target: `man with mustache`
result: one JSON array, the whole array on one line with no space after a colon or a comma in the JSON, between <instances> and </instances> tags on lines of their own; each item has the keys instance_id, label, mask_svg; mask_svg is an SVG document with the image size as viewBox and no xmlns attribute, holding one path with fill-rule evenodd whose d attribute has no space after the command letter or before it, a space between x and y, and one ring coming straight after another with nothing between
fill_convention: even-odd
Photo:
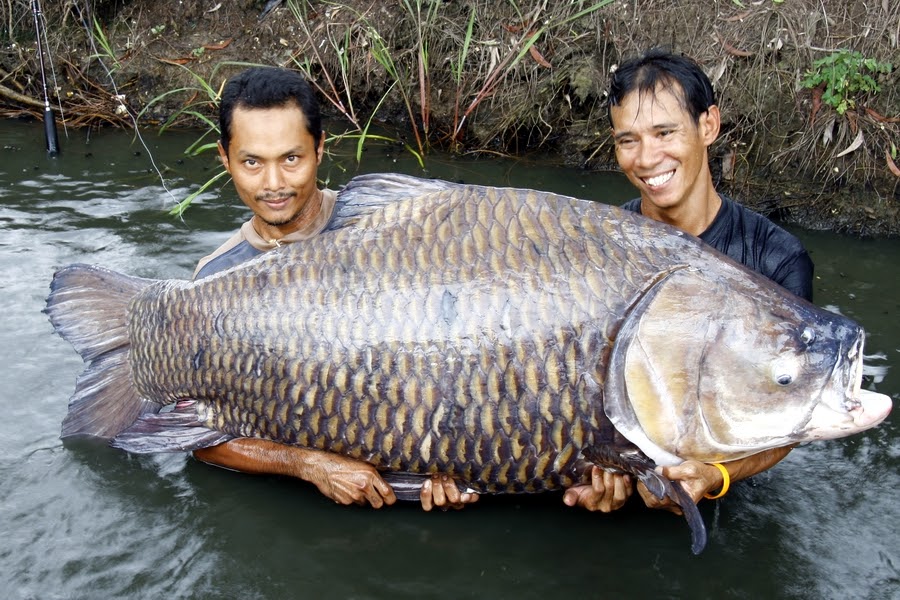
<instances>
[{"instance_id":1,"label":"man with mustache","mask_svg":"<svg viewBox=\"0 0 900 600\"><path fill-rule=\"evenodd\" d=\"M229 80L223 89L219 112L221 138L218 144L219 154L240 198L254 214L232 237L210 255L199 261L194 278L203 278L232 267L284 244L301 243L321 233L331 219L336 199L335 191L317 188L317 170L324 152L324 135L318 103L307 81L297 73L286 69L263 67L248 69ZM294 476L312 482L325 495L341 504L369 504L376 508L397 501L394 492L372 465L333 453L285 445L257 438L238 438L222 444L194 451L194 456L201 461L245 472ZM448 476L436 475L425 480L420 497L424 509L455 507L477 500L477 494L461 494Z\"/></svg>"},{"instance_id":2,"label":"man with mustache","mask_svg":"<svg viewBox=\"0 0 900 600\"><path fill-rule=\"evenodd\" d=\"M699 238L743 265L760 273L799 296L811 301L812 293L813 262L799 240L764 217L744 207L716 191L710 170L708 148L718 137L721 119L711 82L699 66L688 58L654 48L641 56L624 62L611 74L608 111L618 162L623 172L640 193L640 197L626 203L622 207L677 227ZM713 465L690 461L661 469L664 476L680 482L694 501L724 495L730 482L746 478L768 469L785 457L791 448L778 448L722 465ZM633 491L631 478L593 467L591 484L575 486L565 492L564 501L567 505L608 512L621 507ZM640 483L637 489L648 506L681 512L672 502L661 502Z\"/></svg>"}]
</instances>

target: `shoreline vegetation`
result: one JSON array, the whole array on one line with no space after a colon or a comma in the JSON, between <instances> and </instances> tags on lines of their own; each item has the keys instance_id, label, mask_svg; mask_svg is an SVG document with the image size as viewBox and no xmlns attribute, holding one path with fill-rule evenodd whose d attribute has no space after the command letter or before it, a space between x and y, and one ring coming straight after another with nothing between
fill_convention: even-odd
<instances>
[{"instance_id":1,"label":"shoreline vegetation","mask_svg":"<svg viewBox=\"0 0 900 600\"><path fill-rule=\"evenodd\" d=\"M34 0L7 0L0 4L4 47L0 63L0 117L41 119L45 108L40 59L44 61L48 96L58 122L70 127L197 128L196 151L214 143L217 93L226 78L249 64L283 65L303 72L317 88L326 118L341 131L329 132L361 148L376 141L369 128L388 131L426 166L430 152L503 154L513 157L538 152L558 156L560 164L591 169L616 169L606 118L605 89L608 71L620 60L654 46L664 46L697 59L714 82L723 116L723 132L710 154L719 189L762 213L810 228L874 237L900 237L900 3L886 0L589 0L397 0L393 2L305 0L248 0L180 2L173 0L42 0L36 16ZM43 30L41 55L37 52L36 19Z\"/></svg>"}]
</instances>

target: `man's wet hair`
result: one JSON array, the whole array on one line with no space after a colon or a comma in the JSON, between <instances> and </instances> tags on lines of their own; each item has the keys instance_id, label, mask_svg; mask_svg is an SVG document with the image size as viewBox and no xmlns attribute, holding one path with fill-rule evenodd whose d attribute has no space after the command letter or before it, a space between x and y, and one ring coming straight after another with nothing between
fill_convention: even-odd
<instances>
[{"instance_id":1,"label":"man's wet hair","mask_svg":"<svg viewBox=\"0 0 900 600\"><path fill-rule=\"evenodd\" d=\"M672 91L679 100L681 105L690 115L695 123L699 123L700 116L716 103L716 97L710 81L700 66L690 58L676 54L661 48L652 48L642 55L626 60L610 76L607 114L610 125L612 126L611 110L612 106L619 106L630 93L636 92L640 95L647 94L654 95L658 87ZM675 83L681 88L680 93Z\"/></svg>"},{"instance_id":2,"label":"man's wet hair","mask_svg":"<svg viewBox=\"0 0 900 600\"><path fill-rule=\"evenodd\" d=\"M256 109L264 109L284 106L293 103L301 110L305 117L308 131L318 145L323 135L319 103L306 79L298 73L289 69L272 67L252 67L232 77L224 86L219 107L219 119L221 143L227 154L231 135L230 129L235 108Z\"/></svg>"}]
</instances>

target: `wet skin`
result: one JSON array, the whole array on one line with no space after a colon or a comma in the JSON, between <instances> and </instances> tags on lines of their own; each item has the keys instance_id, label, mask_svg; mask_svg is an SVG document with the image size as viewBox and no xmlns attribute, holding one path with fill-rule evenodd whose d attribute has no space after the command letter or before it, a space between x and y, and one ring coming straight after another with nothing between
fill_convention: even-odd
<instances>
[{"instance_id":1,"label":"wet skin","mask_svg":"<svg viewBox=\"0 0 900 600\"><path fill-rule=\"evenodd\" d=\"M305 116L294 103L279 107L263 109L235 108L233 115L231 138L227 154L220 142L219 153L225 167L231 176L237 193L246 206L254 212L253 226L264 239L279 239L290 233L300 231L314 223L322 207L321 192L318 188L316 174L324 151L324 136L318 143L308 131Z\"/></svg>"},{"instance_id":2,"label":"wet skin","mask_svg":"<svg viewBox=\"0 0 900 600\"><path fill-rule=\"evenodd\" d=\"M642 213L651 218L674 225L694 235L702 233L715 218L721 203L713 184L708 165L708 148L718 136L720 123L719 109L713 105L695 123L675 93L681 94L680 86L674 88L658 89L654 95L634 92L625 97L621 104L611 109L617 161L628 179L640 191Z\"/></svg>"}]
</instances>

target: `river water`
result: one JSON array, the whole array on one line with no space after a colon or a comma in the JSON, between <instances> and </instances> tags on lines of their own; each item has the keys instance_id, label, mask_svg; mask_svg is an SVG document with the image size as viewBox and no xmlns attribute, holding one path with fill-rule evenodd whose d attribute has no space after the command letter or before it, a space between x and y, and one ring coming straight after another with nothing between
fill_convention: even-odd
<instances>
[{"instance_id":1,"label":"river water","mask_svg":"<svg viewBox=\"0 0 900 600\"><path fill-rule=\"evenodd\" d=\"M634 503L610 516L563 507L560 496L486 498L462 511L425 513L412 504L380 510L336 506L303 482L243 475L203 465L182 455L136 457L92 444L61 444L59 428L82 361L41 314L54 268L83 261L150 278L188 278L197 259L222 242L246 216L228 184L203 196L179 221L164 211L215 172L211 155L190 160L180 155L195 135L144 133L149 152L125 132L70 132L57 159L45 157L40 124L1 122L0 135L0 269L2 273L0 356L3 372L0 432L0 589L4 598L455 598L787 598L900 598L900 472L900 437L896 412L880 427L852 438L800 446L775 468L735 487L722 501L700 503L711 538L703 555L690 554L688 529L681 518ZM815 300L860 321L868 331L867 351L876 370L865 385L900 398L899 242L866 240L791 228L808 245L816 265ZM632 194L619 175L551 167L538 160L458 159L437 156L428 160L429 175L472 183L538 188L616 204ZM353 147L336 148L319 173L335 187L359 172L396 171L421 174L412 159L396 147L368 145L361 168L352 159ZM164 171L167 192L154 170Z\"/></svg>"}]
</instances>

